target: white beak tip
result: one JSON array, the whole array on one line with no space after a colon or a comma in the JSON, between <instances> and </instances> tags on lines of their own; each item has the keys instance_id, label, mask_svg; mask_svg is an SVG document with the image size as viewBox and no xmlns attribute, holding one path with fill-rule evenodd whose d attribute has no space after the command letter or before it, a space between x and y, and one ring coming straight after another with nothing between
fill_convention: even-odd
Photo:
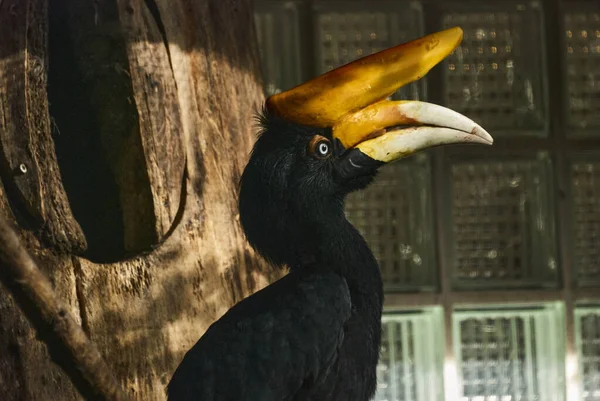
<instances>
[{"instance_id":1,"label":"white beak tip","mask_svg":"<svg viewBox=\"0 0 600 401\"><path fill-rule=\"evenodd\" d=\"M484 129L478 124L469 118L455 111L445 107L425 102L414 101L391 102L401 115L402 115L420 124L448 128L456 130L468 135L465 141L491 145L494 141L493 137Z\"/></svg>"},{"instance_id":2,"label":"white beak tip","mask_svg":"<svg viewBox=\"0 0 600 401\"><path fill-rule=\"evenodd\" d=\"M476 136L482 140L483 141L477 141L484 144L492 145L494 141L493 137L485 130L480 126L478 125L474 125L476 126L472 129L471 134Z\"/></svg>"}]
</instances>

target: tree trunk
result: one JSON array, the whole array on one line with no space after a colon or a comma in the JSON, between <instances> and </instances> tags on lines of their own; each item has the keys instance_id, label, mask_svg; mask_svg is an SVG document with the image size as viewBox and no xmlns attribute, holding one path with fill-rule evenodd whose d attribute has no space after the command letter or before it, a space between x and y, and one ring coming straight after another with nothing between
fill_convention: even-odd
<instances>
[{"instance_id":1,"label":"tree trunk","mask_svg":"<svg viewBox=\"0 0 600 401\"><path fill-rule=\"evenodd\" d=\"M239 222L237 203L238 183L254 139L255 115L263 102L251 5L249 0L53 0L0 0L0 213L12 219L24 244L94 343L132 400L164 400L164 389L181 358L209 326L233 304L277 278L279 274L260 260L246 243ZM61 356L49 354L44 330L36 332L22 314L30 305L0 286L0 400L69 400L82 398L67 375L55 363Z\"/></svg>"}]
</instances>

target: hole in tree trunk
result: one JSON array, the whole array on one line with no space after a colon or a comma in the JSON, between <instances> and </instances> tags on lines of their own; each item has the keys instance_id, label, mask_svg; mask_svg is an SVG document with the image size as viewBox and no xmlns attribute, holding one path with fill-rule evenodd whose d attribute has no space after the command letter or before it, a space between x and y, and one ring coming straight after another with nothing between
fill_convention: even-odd
<instances>
[{"instance_id":1,"label":"hole in tree trunk","mask_svg":"<svg viewBox=\"0 0 600 401\"><path fill-rule=\"evenodd\" d=\"M74 214L86 235L88 246L85 256L94 261L101 262L116 261L151 248L157 242L156 221L148 176L139 132L137 111L134 103L127 56L115 2L82 2L78 0L58 0L49 7L49 62L48 93L56 152L65 188Z\"/></svg>"}]
</instances>

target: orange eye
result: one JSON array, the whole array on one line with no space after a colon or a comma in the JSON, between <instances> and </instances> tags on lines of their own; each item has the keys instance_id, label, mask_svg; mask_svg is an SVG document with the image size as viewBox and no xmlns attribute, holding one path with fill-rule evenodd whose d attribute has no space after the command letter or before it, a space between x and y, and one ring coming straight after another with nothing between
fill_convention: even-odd
<instances>
[{"instance_id":1,"label":"orange eye","mask_svg":"<svg viewBox=\"0 0 600 401\"><path fill-rule=\"evenodd\" d=\"M315 158L322 159L328 158L331 154L332 150L332 145L330 141L326 138L319 135L315 135L310 141L308 147L308 153L315 157Z\"/></svg>"}]
</instances>

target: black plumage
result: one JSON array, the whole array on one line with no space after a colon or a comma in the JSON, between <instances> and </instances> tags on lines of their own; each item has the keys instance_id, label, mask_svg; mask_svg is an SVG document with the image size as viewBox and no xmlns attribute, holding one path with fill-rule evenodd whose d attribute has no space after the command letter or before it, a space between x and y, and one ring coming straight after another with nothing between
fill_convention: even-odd
<instances>
[{"instance_id":1,"label":"black plumage","mask_svg":"<svg viewBox=\"0 0 600 401\"><path fill-rule=\"evenodd\" d=\"M264 131L258 140L242 177L240 195L240 214L243 227L249 241L263 256L275 264L290 266L290 274L237 304L215 323L186 355L168 386L169 400L254 400L316 400L363 401L371 398L376 388L376 371L381 335L382 283L378 266L364 239L345 218L343 200L348 193L366 186L373 178L380 163L371 163L348 174L349 153L332 139L331 131L300 126L266 114L263 119ZM361 163L359 154L351 166ZM322 155L325 146L330 153Z\"/></svg>"}]
</instances>

